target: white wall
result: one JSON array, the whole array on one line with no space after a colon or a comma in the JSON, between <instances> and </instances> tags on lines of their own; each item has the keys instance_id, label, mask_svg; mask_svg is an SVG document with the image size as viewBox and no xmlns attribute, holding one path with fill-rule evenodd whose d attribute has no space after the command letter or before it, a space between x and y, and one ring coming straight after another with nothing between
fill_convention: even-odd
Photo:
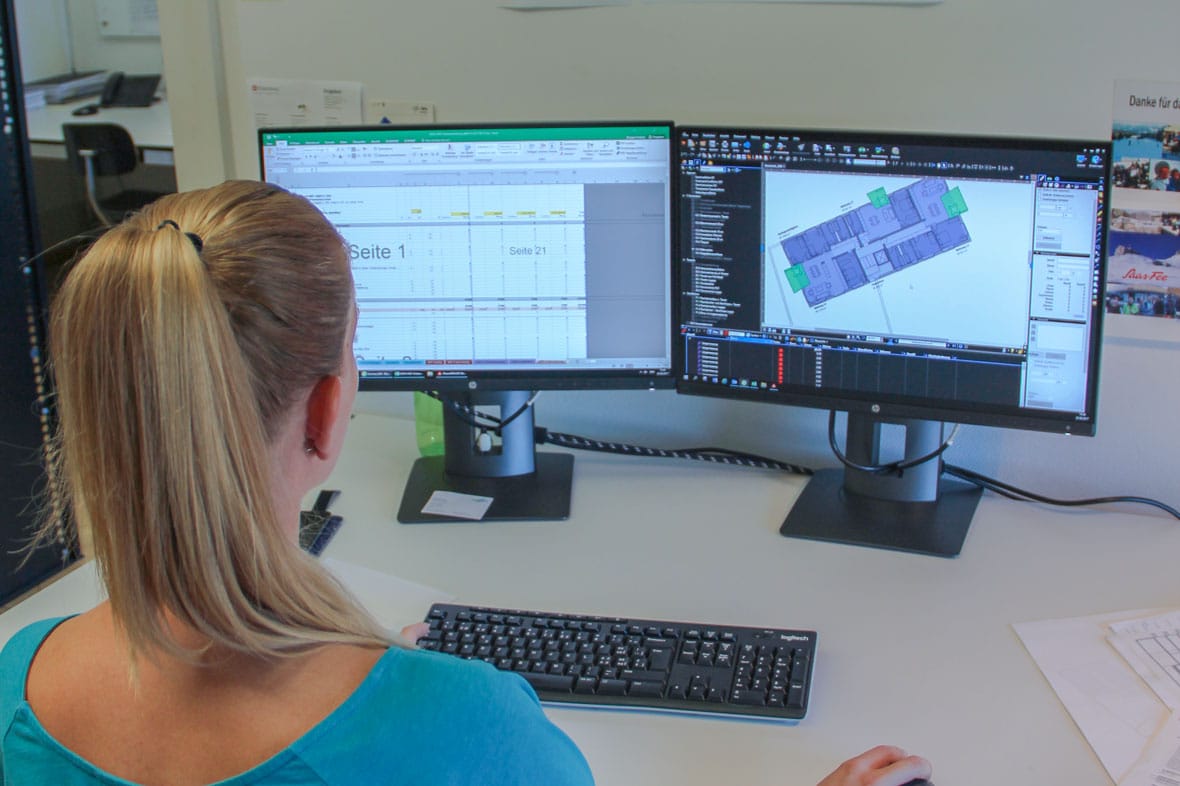
<instances>
[{"instance_id":1,"label":"white wall","mask_svg":"<svg viewBox=\"0 0 1180 786\"><path fill-rule=\"evenodd\" d=\"M222 2L223 26L238 39L226 49L229 85L240 96L246 76L279 76L363 81L370 96L435 102L440 122L500 119L668 118L683 122L731 121L812 126L1091 136L1109 136L1113 82L1118 76L1169 78L1176 70L1173 0L949 0L939 5L911 7L819 4L649 3L577 10L522 13L499 8L494 0L403 0L395 4L374 0L271 0ZM235 108L237 165L244 175L257 167L251 127L240 105Z\"/></svg>"},{"instance_id":2,"label":"white wall","mask_svg":"<svg viewBox=\"0 0 1180 786\"><path fill-rule=\"evenodd\" d=\"M70 67L69 35L65 0L16 0L15 13L22 76L25 82L31 82L68 72Z\"/></svg>"},{"instance_id":3,"label":"white wall","mask_svg":"<svg viewBox=\"0 0 1180 786\"><path fill-rule=\"evenodd\" d=\"M160 0L166 47L193 34L187 19L197 12L215 20L208 62L168 63L172 105L187 103L175 90L184 72L224 72L191 96L188 120L176 126L178 176L182 188L257 174L254 131L244 91L245 79L258 76L362 81L369 97L434 102L439 122L494 120L661 118L686 121L1106 138L1110 134L1113 85L1117 78L1180 80L1175 57L1175 0L949 0L934 6L648 3L590 9L525 13L506 10L487 0L338 0L330 4L315 0ZM1064 495L1132 493L1162 497L1176 504L1172 447L1180 438L1169 395L1180 386L1176 360L1180 330L1169 324L1113 321L1106 340L1098 438L1090 439L965 427L948 459L1039 491ZM539 399L538 423L591 436L665 445L721 444L829 466L823 412L696 399L667 393L553 393ZM360 407L410 412L409 395L361 396Z\"/></svg>"},{"instance_id":4,"label":"white wall","mask_svg":"<svg viewBox=\"0 0 1180 786\"><path fill-rule=\"evenodd\" d=\"M135 74L154 74L163 72L163 58L160 36L107 36L101 34L95 0L68 0L75 65L77 71L98 70L122 71Z\"/></svg>"},{"instance_id":5,"label":"white wall","mask_svg":"<svg viewBox=\"0 0 1180 786\"><path fill-rule=\"evenodd\" d=\"M118 70L134 73L163 73L161 37L103 36L100 31L95 0L17 0L15 8L23 78L29 82L71 71Z\"/></svg>"}]
</instances>

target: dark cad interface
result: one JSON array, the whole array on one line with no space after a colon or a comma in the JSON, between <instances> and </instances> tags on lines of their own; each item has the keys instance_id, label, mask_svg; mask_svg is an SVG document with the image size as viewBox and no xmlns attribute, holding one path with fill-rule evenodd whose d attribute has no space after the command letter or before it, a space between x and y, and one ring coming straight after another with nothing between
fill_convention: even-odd
<instances>
[{"instance_id":1,"label":"dark cad interface","mask_svg":"<svg viewBox=\"0 0 1180 786\"><path fill-rule=\"evenodd\" d=\"M686 343L683 379L696 387L773 397L784 391L807 395L893 398L916 406L930 403L965 409L980 405L999 410L1046 412L1078 420L1089 419L1087 393L1101 256L1104 157L1100 151L961 147L930 140L893 144L835 138L680 129L681 182L680 340Z\"/></svg>"}]
</instances>

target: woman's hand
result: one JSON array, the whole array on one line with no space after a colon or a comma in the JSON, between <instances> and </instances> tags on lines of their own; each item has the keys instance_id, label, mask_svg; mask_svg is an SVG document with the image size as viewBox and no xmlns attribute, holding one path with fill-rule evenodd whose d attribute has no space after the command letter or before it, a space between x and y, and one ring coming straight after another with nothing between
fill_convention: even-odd
<instances>
[{"instance_id":1,"label":"woman's hand","mask_svg":"<svg viewBox=\"0 0 1180 786\"><path fill-rule=\"evenodd\" d=\"M930 779L932 772L931 764L926 760L917 756L909 756L900 748L882 745L878 746L843 763L832 773L820 782L819 786L903 786L913 780Z\"/></svg>"},{"instance_id":2,"label":"woman's hand","mask_svg":"<svg viewBox=\"0 0 1180 786\"><path fill-rule=\"evenodd\" d=\"M429 632L430 628L427 622L414 623L403 628L400 633L404 640L414 645L419 639L423 637Z\"/></svg>"}]
</instances>

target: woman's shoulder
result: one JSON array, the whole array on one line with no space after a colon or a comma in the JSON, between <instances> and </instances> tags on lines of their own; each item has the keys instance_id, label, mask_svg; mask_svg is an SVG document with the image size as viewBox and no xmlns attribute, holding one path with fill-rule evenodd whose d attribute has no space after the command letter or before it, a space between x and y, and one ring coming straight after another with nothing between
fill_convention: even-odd
<instances>
[{"instance_id":1,"label":"woman's shoulder","mask_svg":"<svg viewBox=\"0 0 1180 786\"><path fill-rule=\"evenodd\" d=\"M30 664L44 641L59 625L71 617L55 617L38 621L27 625L13 634L0 650L0 716L6 724L16 708L25 700L25 687Z\"/></svg>"},{"instance_id":2,"label":"woman's shoulder","mask_svg":"<svg viewBox=\"0 0 1180 786\"><path fill-rule=\"evenodd\" d=\"M587 763L573 742L545 716L533 690L517 675L504 673L487 664L433 652L392 648L380 659L354 695L315 732L296 744L300 757L317 769L369 768L369 772L396 772L407 782L466 783L473 774L480 773L481 781L496 786L539 783L580 786L593 783ZM351 740L367 740L365 751L358 751ZM484 780L488 773L495 773L493 781Z\"/></svg>"},{"instance_id":3,"label":"woman's shoulder","mask_svg":"<svg viewBox=\"0 0 1180 786\"><path fill-rule=\"evenodd\" d=\"M9 678L18 672L22 674L26 671L34 656L44 641L58 626L72 617L63 616L44 619L31 623L20 629L12 635L0 650L0 672L6 685ZM23 686L23 676L19 679Z\"/></svg>"},{"instance_id":4,"label":"woman's shoulder","mask_svg":"<svg viewBox=\"0 0 1180 786\"><path fill-rule=\"evenodd\" d=\"M355 695L361 705L378 711L392 707L415 714L417 723L435 718L451 724L460 719L469 725L502 720L508 715L521 723L545 720L535 693L520 676L503 673L488 664L429 651L391 648L376 664Z\"/></svg>"},{"instance_id":5,"label":"woman's shoulder","mask_svg":"<svg viewBox=\"0 0 1180 786\"><path fill-rule=\"evenodd\" d=\"M424 688L431 686L453 686L457 684L522 696L533 704L537 703L536 696L522 679L499 670L481 660L469 660L450 655L427 650L394 648L390 650L379 664L398 676L414 677L416 683Z\"/></svg>"}]
</instances>

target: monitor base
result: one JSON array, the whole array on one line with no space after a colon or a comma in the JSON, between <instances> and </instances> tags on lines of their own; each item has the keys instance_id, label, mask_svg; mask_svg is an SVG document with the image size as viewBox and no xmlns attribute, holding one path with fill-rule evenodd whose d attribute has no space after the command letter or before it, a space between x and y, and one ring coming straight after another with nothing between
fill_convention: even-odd
<instances>
[{"instance_id":1,"label":"monitor base","mask_svg":"<svg viewBox=\"0 0 1180 786\"><path fill-rule=\"evenodd\" d=\"M783 536L903 551L934 556L955 557L960 553L982 490L974 485L950 479L939 480L937 500L930 502L899 501L865 496L848 491L844 486L844 470L818 470L798 498L780 529Z\"/></svg>"},{"instance_id":2,"label":"monitor base","mask_svg":"<svg viewBox=\"0 0 1180 786\"><path fill-rule=\"evenodd\" d=\"M500 477L480 477L446 474L444 456L423 457L416 460L409 477L398 513L398 521L405 524L473 521L463 518L424 513L422 509L436 490L491 497L493 501L481 521L542 521L565 520L570 516L574 456L562 453L537 452L535 458L535 471L529 474Z\"/></svg>"}]
</instances>

